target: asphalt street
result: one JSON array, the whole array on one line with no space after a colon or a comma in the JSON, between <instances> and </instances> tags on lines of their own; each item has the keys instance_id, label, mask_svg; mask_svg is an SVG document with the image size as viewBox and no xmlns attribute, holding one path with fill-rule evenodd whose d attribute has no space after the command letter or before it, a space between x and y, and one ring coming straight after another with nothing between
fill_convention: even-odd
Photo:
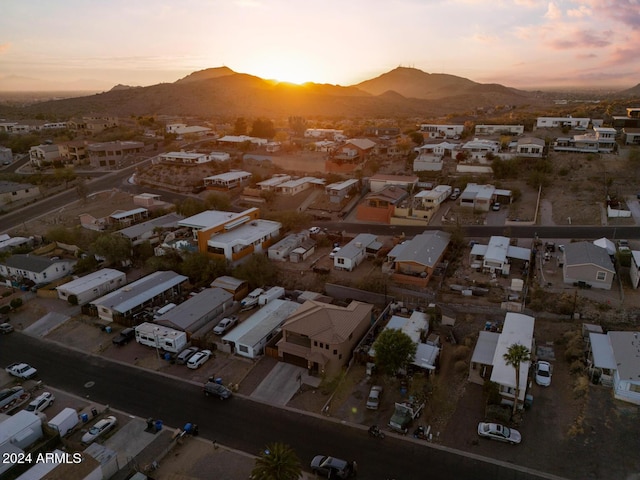
<instances>
[{"instance_id":1,"label":"asphalt street","mask_svg":"<svg viewBox=\"0 0 640 480\"><path fill-rule=\"evenodd\" d=\"M277 441L293 445L300 458L309 460L316 454L329 454L358 462L360 479L413 479L427 476L431 479L495 479L528 480L557 477L516 467L505 463L448 449L409 438L389 436L383 440L369 438L365 428L347 424L334 419L271 406L237 395L226 402L204 396L199 385L84 353L47 340L42 340L16 332L0 338L0 365L7 365L15 361L26 361L37 368L39 379L46 384L144 418L152 417L172 426L193 422L199 424L201 437L245 452L254 453L261 451L266 444Z\"/></svg>"}]
</instances>

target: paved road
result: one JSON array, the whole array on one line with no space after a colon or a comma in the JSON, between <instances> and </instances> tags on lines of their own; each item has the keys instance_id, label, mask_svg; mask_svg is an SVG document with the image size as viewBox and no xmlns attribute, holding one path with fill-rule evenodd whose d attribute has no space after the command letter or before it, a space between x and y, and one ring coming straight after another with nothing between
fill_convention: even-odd
<instances>
[{"instance_id":1,"label":"paved road","mask_svg":"<svg viewBox=\"0 0 640 480\"><path fill-rule=\"evenodd\" d=\"M389 436L383 441L368 438L366 430L321 416L305 414L288 409L277 408L237 396L227 401L220 401L203 396L199 386L170 377L90 355L16 332L10 335L0 337L0 366L17 360L29 362L38 368L40 380L55 387L119 409L140 417L162 419L166 425L181 425L188 421L198 423L202 437L247 452L259 452L268 442L281 441L293 446L301 459L310 459L319 452L358 460L360 479L411 479L427 477L434 480L490 478L495 479L525 480L556 477L514 467L507 464L421 442Z\"/></svg>"}]
</instances>

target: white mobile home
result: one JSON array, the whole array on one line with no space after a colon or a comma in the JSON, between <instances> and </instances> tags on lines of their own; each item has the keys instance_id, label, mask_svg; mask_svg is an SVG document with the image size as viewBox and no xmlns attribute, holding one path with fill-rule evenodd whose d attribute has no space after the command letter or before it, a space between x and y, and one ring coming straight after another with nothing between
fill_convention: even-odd
<instances>
[{"instance_id":1,"label":"white mobile home","mask_svg":"<svg viewBox=\"0 0 640 480\"><path fill-rule=\"evenodd\" d=\"M147 322L145 322L135 327L135 336L138 343L160 349L167 352L174 353L178 353L186 347L187 343L187 336L185 332Z\"/></svg>"},{"instance_id":2,"label":"white mobile home","mask_svg":"<svg viewBox=\"0 0 640 480\"><path fill-rule=\"evenodd\" d=\"M239 325L233 330L222 338L223 344L228 345L230 351L239 355L253 359L262 354L267 343L277 333L281 326L289 316L300 307L300 303L280 299L276 299L271 301Z\"/></svg>"},{"instance_id":3,"label":"white mobile home","mask_svg":"<svg viewBox=\"0 0 640 480\"><path fill-rule=\"evenodd\" d=\"M117 270L105 268L56 287L60 299L68 301L73 304L83 305L126 284L126 274Z\"/></svg>"}]
</instances>

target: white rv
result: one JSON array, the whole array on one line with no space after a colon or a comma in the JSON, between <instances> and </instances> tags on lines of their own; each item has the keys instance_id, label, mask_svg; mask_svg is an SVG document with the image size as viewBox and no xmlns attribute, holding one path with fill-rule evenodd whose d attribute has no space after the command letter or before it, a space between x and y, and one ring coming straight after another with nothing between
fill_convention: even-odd
<instances>
[{"instance_id":1,"label":"white rv","mask_svg":"<svg viewBox=\"0 0 640 480\"><path fill-rule=\"evenodd\" d=\"M274 299L279 299L285 297L285 289L282 287L276 286L271 288L258 297L258 304L261 306L265 305L269 302Z\"/></svg>"},{"instance_id":2,"label":"white rv","mask_svg":"<svg viewBox=\"0 0 640 480\"><path fill-rule=\"evenodd\" d=\"M241 301L241 308L247 310L252 308L258 305L258 300L260 295L264 294L264 290L262 288L258 288L254 290L246 297Z\"/></svg>"},{"instance_id":3,"label":"white rv","mask_svg":"<svg viewBox=\"0 0 640 480\"><path fill-rule=\"evenodd\" d=\"M185 332L177 330L151 323L146 322L139 325L135 328L135 333L136 341L141 344L161 349L167 352L173 353L177 353L183 350L187 345L187 336Z\"/></svg>"}]
</instances>

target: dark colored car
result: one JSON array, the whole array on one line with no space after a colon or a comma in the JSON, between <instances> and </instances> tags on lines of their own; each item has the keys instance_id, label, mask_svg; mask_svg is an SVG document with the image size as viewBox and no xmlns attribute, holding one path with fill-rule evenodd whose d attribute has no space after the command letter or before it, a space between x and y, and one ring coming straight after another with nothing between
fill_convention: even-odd
<instances>
[{"instance_id":1,"label":"dark colored car","mask_svg":"<svg viewBox=\"0 0 640 480\"><path fill-rule=\"evenodd\" d=\"M113 338L112 343L116 345L121 346L126 344L130 341L135 338L135 328L125 328L115 337Z\"/></svg>"},{"instance_id":2,"label":"dark colored car","mask_svg":"<svg viewBox=\"0 0 640 480\"><path fill-rule=\"evenodd\" d=\"M230 398L232 396L232 392L225 386L221 384L214 382L209 381L205 384L203 388L204 395L207 396L213 395L216 396L222 400Z\"/></svg>"}]
</instances>

